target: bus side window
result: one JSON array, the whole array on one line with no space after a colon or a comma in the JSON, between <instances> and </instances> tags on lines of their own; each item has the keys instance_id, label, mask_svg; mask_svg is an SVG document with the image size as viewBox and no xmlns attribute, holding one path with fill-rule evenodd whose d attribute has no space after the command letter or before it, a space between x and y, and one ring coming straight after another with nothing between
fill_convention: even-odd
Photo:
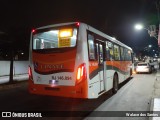
<instances>
[{"instance_id":1,"label":"bus side window","mask_svg":"<svg viewBox=\"0 0 160 120\"><path fill-rule=\"evenodd\" d=\"M99 44L99 51L100 49L99 54L99 63L102 64L104 59L103 48L101 44Z\"/></svg>"},{"instance_id":2,"label":"bus side window","mask_svg":"<svg viewBox=\"0 0 160 120\"><path fill-rule=\"evenodd\" d=\"M96 58L98 61L99 64L99 53L98 44L97 42L95 48L96 46Z\"/></svg>"},{"instance_id":3,"label":"bus side window","mask_svg":"<svg viewBox=\"0 0 160 120\"><path fill-rule=\"evenodd\" d=\"M121 59L122 61L126 60L124 59L125 55L124 57L124 51L123 47L120 47Z\"/></svg>"},{"instance_id":4,"label":"bus side window","mask_svg":"<svg viewBox=\"0 0 160 120\"><path fill-rule=\"evenodd\" d=\"M109 42L106 42L106 52L105 59L109 61L110 59L110 50L107 43Z\"/></svg>"},{"instance_id":5,"label":"bus side window","mask_svg":"<svg viewBox=\"0 0 160 120\"><path fill-rule=\"evenodd\" d=\"M110 42L108 42L108 44L110 55L110 60L114 60L113 48L113 44Z\"/></svg>"},{"instance_id":6,"label":"bus side window","mask_svg":"<svg viewBox=\"0 0 160 120\"><path fill-rule=\"evenodd\" d=\"M131 51L125 48L125 59L126 61L130 61L131 59Z\"/></svg>"},{"instance_id":7,"label":"bus side window","mask_svg":"<svg viewBox=\"0 0 160 120\"><path fill-rule=\"evenodd\" d=\"M90 34L88 34L88 43L89 57L90 60L95 60L95 49L94 40L94 36Z\"/></svg>"},{"instance_id":8,"label":"bus side window","mask_svg":"<svg viewBox=\"0 0 160 120\"><path fill-rule=\"evenodd\" d=\"M37 38L35 39L34 40L34 45L33 49L40 49L41 47L41 40Z\"/></svg>"},{"instance_id":9,"label":"bus side window","mask_svg":"<svg viewBox=\"0 0 160 120\"><path fill-rule=\"evenodd\" d=\"M119 46L115 45L114 46L114 56L115 60L120 60L120 55Z\"/></svg>"},{"instance_id":10,"label":"bus side window","mask_svg":"<svg viewBox=\"0 0 160 120\"><path fill-rule=\"evenodd\" d=\"M132 60L131 51L129 50L127 50L128 52L127 51L128 55L128 60L131 61Z\"/></svg>"},{"instance_id":11,"label":"bus side window","mask_svg":"<svg viewBox=\"0 0 160 120\"><path fill-rule=\"evenodd\" d=\"M125 54L124 58L126 62L128 58L127 57L127 50L128 49L124 48L124 56Z\"/></svg>"}]
</instances>

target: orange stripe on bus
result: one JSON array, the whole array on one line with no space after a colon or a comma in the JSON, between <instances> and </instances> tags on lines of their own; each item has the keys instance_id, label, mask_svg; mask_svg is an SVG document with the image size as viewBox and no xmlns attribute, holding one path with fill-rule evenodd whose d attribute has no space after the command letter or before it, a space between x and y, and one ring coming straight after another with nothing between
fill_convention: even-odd
<instances>
[{"instance_id":1,"label":"orange stripe on bus","mask_svg":"<svg viewBox=\"0 0 160 120\"><path fill-rule=\"evenodd\" d=\"M106 65L108 66L112 66L115 67L124 72L128 72L128 69L132 63L131 61L106 61ZM91 74L91 73L99 68L98 63L98 61L89 61L89 74Z\"/></svg>"},{"instance_id":2,"label":"orange stripe on bus","mask_svg":"<svg viewBox=\"0 0 160 120\"><path fill-rule=\"evenodd\" d=\"M98 61L89 61L89 74L90 74L97 69L98 69L99 65L98 67Z\"/></svg>"}]
</instances>

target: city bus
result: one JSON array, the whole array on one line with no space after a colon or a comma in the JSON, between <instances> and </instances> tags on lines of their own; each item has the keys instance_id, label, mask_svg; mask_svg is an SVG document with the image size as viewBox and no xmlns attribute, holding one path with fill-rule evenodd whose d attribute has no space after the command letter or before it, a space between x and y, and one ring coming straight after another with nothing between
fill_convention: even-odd
<instances>
[{"instance_id":1,"label":"city bus","mask_svg":"<svg viewBox=\"0 0 160 120\"><path fill-rule=\"evenodd\" d=\"M65 23L50 25L42 27L32 30L31 34L29 56L29 92L33 94L49 95L54 96L66 97L77 98L85 98L90 99L97 98L104 93L111 90L115 93L117 92L120 84L132 75L132 56L133 50L129 47L121 42L110 36L84 23L78 22L71 22L69 23Z\"/></svg>"}]
</instances>

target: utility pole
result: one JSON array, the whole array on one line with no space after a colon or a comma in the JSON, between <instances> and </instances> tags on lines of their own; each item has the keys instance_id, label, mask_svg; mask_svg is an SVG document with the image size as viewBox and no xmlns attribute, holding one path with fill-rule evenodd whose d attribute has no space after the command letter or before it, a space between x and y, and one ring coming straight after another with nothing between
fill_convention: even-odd
<instances>
[{"instance_id":1,"label":"utility pole","mask_svg":"<svg viewBox=\"0 0 160 120\"><path fill-rule=\"evenodd\" d=\"M13 66L14 56L14 52L12 48L11 50L10 53L11 51L10 62L10 78L9 76L10 80L9 78L9 83L12 83L10 84L14 83L13 78Z\"/></svg>"},{"instance_id":2,"label":"utility pole","mask_svg":"<svg viewBox=\"0 0 160 120\"><path fill-rule=\"evenodd\" d=\"M160 1L158 0L156 0L156 5L158 18L158 49L159 55L158 55L160 58L160 15L159 11L160 7ZM159 70L160 68L160 61L158 59L159 66Z\"/></svg>"},{"instance_id":3,"label":"utility pole","mask_svg":"<svg viewBox=\"0 0 160 120\"><path fill-rule=\"evenodd\" d=\"M160 1L158 0L156 0L156 6L158 19L158 41L159 51L160 49L160 15L159 11L160 7Z\"/></svg>"},{"instance_id":4,"label":"utility pole","mask_svg":"<svg viewBox=\"0 0 160 120\"><path fill-rule=\"evenodd\" d=\"M11 39L7 33L0 31L0 41L5 47L6 44L10 46L6 46L8 47L7 51L8 49L10 53L10 70L9 83L13 83L14 82L13 79L13 68L14 54L14 50L13 41L12 43Z\"/></svg>"},{"instance_id":5,"label":"utility pole","mask_svg":"<svg viewBox=\"0 0 160 120\"><path fill-rule=\"evenodd\" d=\"M156 3L157 12L158 18L158 25L160 22L160 15L159 14L160 2L159 0L157 0Z\"/></svg>"}]
</instances>

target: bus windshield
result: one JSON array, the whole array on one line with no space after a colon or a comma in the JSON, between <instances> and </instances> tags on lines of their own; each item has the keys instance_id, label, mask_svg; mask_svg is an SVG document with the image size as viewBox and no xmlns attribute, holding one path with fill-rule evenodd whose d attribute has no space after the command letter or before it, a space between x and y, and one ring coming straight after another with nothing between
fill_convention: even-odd
<instances>
[{"instance_id":1,"label":"bus windshield","mask_svg":"<svg viewBox=\"0 0 160 120\"><path fill-rule=\"evenodd\" d=\"M33 36L33 50L45 49L58 48L70 47L74 47L76 46L77 34L77 28L66 28L64 29L51 29L46 31L34 33Z\"/></svg>"}]
</instances>

